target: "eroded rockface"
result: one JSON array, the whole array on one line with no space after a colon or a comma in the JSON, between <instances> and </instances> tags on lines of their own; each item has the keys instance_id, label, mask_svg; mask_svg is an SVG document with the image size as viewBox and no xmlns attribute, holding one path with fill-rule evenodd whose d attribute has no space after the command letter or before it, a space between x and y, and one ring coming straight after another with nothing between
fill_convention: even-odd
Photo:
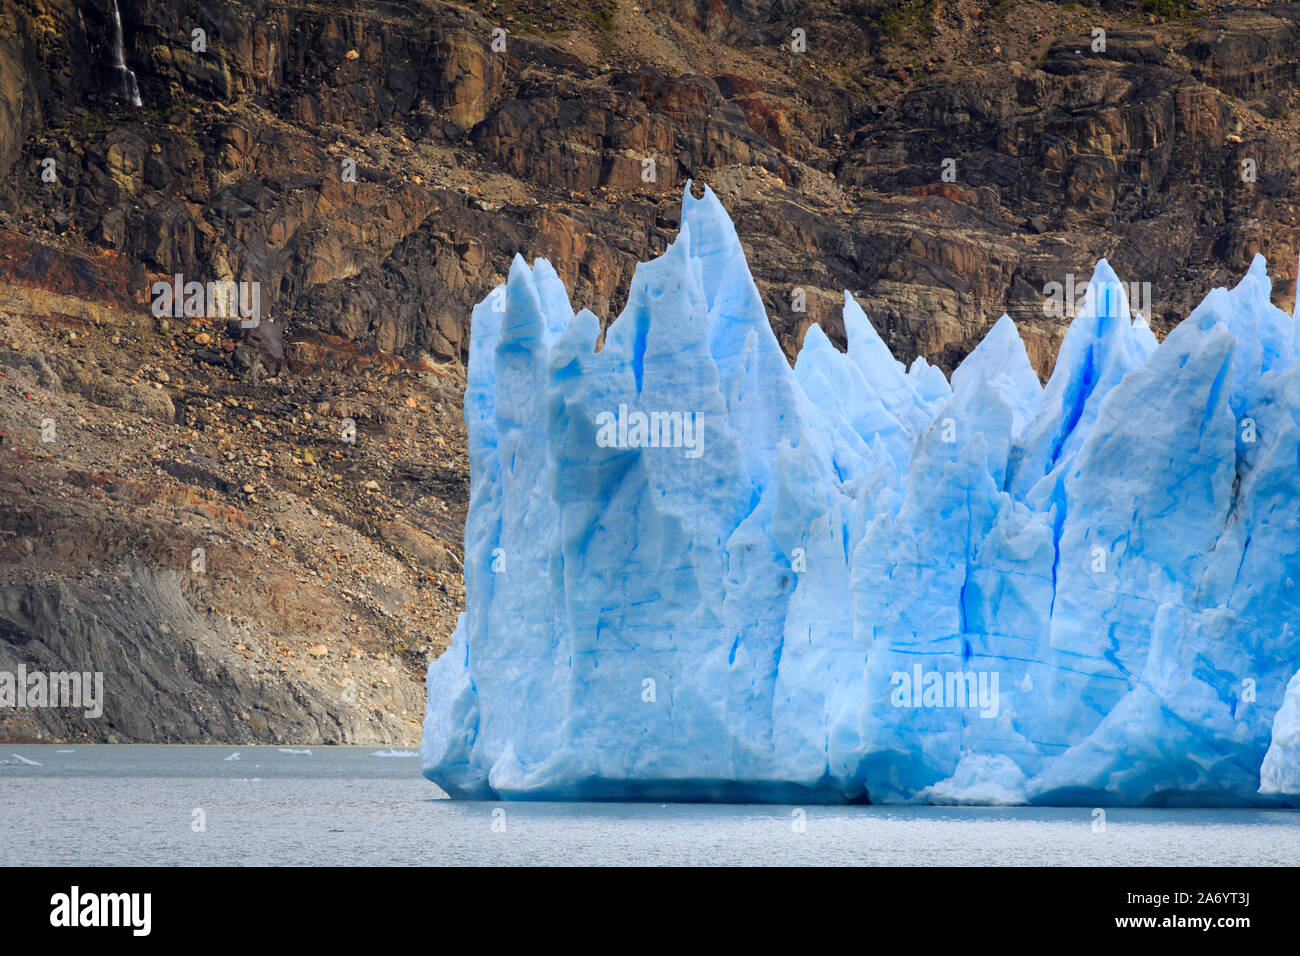
<instances>
[{"instance_id":1,"label":"eroded rockface","mask_svg":"<svg viewBox=\"0 0 1300 956\"><path fill-rule=\"evenodd\" d=\"M548 256L580 303L611 319L634 263L661 249L676 227L676 190L687 177L713 185L733 210L783 347L791 357L810 320L842 339L833 308L843 287L861 294L901 360L923 353L950 369L1003 309L1025 327L1035 365L1045 375L1064 321L1043 316L1043 286L1108 255L1126 280L1150 282L1157 330L1192 306L1188 289L1226 280L1260 251L1278 265L1278 305L1292 295L1298 199L1294 78L1300 65L1300 5L1242 9L1209 2L1183 21L1156 21L1131 4L1081 10L1047 2L904 7L904 19L871 2L847 13L821 3L796 11L778 4L586 3L560 14L539 3L457 5L413 0L376 5L177 2L123 4L128 56L145 97L140 111L121 104L104 63L107 24L102 5L71 0L19 0L1 19L0 163L7 220L26 231L62 230L123 252L151 273L230 276L262 282L270 310L296 329L325 331L406 356L463 357L469 306L500 278L513 252ZM58 163L58 186L40 183L38 165L48 155ZM807 52L789 51L792 29L805 30ZM1093 52L1092 28L1107 28L1106 52ZM792 288L805 289L808 312L792 311ZM191 50L193 28L206 29L206 51ZM495 28L508 30L504 52L492 51ZM940 178L943 159L955 159L955 182ZM356 162L357 183L341 180L343 162ZM1254 162L1256 181L1242 182L1244 160ZM654 181L644 181L644 159L655 160Z\"/></svg>"},{"instance_id":2,"label":"eroded rockface","mask_svg":"<svg viewBox=\"0 0 1300 956\"><path fill-rule=\"evenodd\" d=\"M16 264L0 294L0 672L102 674L104 714L88 718L80 707L0 707L0 739L209 743L413 743L418 733L422 669L441 649L463 601L458 556L466 491L458 367L407 363L332 335L295 343L296 372L244 373L194 358L213 351L234 361L248 342L214 344L224 322L157 318L130 301L133 269L121 254L85 247L61 249L0 231L0 260Z\"/></svg>"},{"instance_id":3,"label":"eroded rockface","mask_svg":"<svg viewBox=\"0 0 1300 956\"><path fill-rule=\"evenodd\" d=\"M394 714L355 705L355 695L313 682L291 683L267 678L227 649L238 637L237 630L196 611L190 575L130 565L120 573L82 582L8 583L0 587L0 671L58 673L73 669L69 663L91 661L102 680L101 715L79 707L48 708L32 707L7 713L0 732L31 739L83 739L94 742L163 741L236 742L268 738L326 743L377 743L408 738L409 732Z\"/></svg>"}]
</instances>

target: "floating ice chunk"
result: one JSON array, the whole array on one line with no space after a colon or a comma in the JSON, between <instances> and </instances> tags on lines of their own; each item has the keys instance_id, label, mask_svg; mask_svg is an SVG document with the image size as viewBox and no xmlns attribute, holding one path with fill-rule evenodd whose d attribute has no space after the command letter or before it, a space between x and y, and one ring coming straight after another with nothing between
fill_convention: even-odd
<instances>
[{"instance_id":1,"label":"floating ice chunk","mask_svg":"<svg viewBox=\"0 0 1300 956\"><path fill-rule=\"evenodd\" d=\"M1026 777L1017 764L1003 755L972 754L963 755L952 777L938 782L924 789L918 796L922 802L944 805L1000 806L1007 805L1021 805L1027 802L1025 790Z\"/></svg>"}]
</instances>

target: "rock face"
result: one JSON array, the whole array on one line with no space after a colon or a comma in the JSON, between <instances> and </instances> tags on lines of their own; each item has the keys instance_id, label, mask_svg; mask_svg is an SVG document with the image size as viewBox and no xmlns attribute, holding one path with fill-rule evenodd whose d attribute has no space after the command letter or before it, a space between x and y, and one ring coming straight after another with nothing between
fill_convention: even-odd
<instances>
[{"instance_id":1,"label":"rock face","mask_svg":"<svg viewBox=\"0 0 1300 956\"><path fill-rule=\"evenodd\" d=\"M466 488L458 450L463 428L454 409L463 388L457 368L407 364L333 336L295 342L296 374L266 366L266 347L248 343L277 327L270 319L230 340L223 320L154 317L128 294L138 271L120 254L83 246L56 247L0 231L0 257L12 270L0 287L0 712L0 739L182 742L415 743L425 662L442 648L461 603L458 550ZM89 716L80 707L16 706L5 698L5 682L24 668L28 674L91 673L102 679L102 713Z\"/></svg>"},{"instance_id":2,"label":"rock face","mask_svg":"<svg viewBox=\"0 0 1300 956\"><path fill-rule=\"evenodd\" d=\"M454 604L466 476L457 412L472 306L505 277L514 254L550 259L575 306L593 310L603 330L622 308L635 265L660 253L679 228L679 189L688 178L713 187L731 211L780 349L791 363L812 326L843 349L842 289L853 290L895 355L953 370L1004 310L1015 319L1035 372L1046 378L1071 315L1065 294L1104 256L1127 281L1150 284L1146 311L1158 335L1193 307L1192 291L1227 282L1261 252L1273 265L1273 302L1291 308L1297 242L1300 6L1282 3L1252 10L1207 0L1194 16L1165 21L1128 2L1081 8L1052 2L882 4L595 0L560 6L543 0L281 3L268 0L119 0L127 63L139 82L142 107L125 103L111 60L110 6L87 0L9 0L0 6L0 333L21 345L0 355L12 372L0 429L34 440L31 402L57 402L133 447L117 478L154 482L153 455L211 476L204 490L259 513L242 489L276 468L230 476L190 458L302 461L304 434L334 435L351 410L363 433L435 452L348 447L340 474L379 468L379 496L423 504L433 544L380 526L399 517L332 498L331 514L366 515L343 550L426 557L448 581L412 576L418 606ZM153 283L174 278L258 284L262 326L149 315ZM21 501L90 462L68 461L60 472L23 457L10 462L11 492ZM438 413L427 434L402 432L410 408L385 416L370 388L393 389ZM250 417L296 423L255 445ZM171 382L128 381L144 365L165 367ZM326 480L335 449L305 466ZM368 651L402 644L389 625ZM1105 49L1094 49L1093 29L1107 30ZM411 498L418 477L434 491Z\"/></svg>"},{"instance_id":3,"label":"rock face","mask_svg":"<svg viewBox=\"0 0 1300 956\"><path fill-rule=\"evenodd\" d=\"M550 264L516 259L507 282L476 307L465 400L473 490L466 530L467 607L450 648L429 667L423 772L454 796L517 799L667 799L1241 806L1300 800L1295 764L1295 674L1300 648L1293 621L1300 593L1300 318L1274 308L1262 256L1233 289L1216 289L1159 344L1105 259L1097 265L1046 386L1041 388L1013 322L1005 314L948 381L933 365L897 363L850 294L844 296L847 354L811 329L792 371L783 359L725 211L711 192L684 198L681 233L666 253L636 270L627 307L595 348L600 326L590 311L574 313Z\"/></svg>"},{"instance_id":4,"label":"rock face","mask_svg":"<svg viewBox=\"0 0 1300 956\"><path fill-rule=\"evenodd\" d=\"M1118 272L1150 285L1149 317L1159 333L1191 308L1185 289L1224 280L1260 252L1279 265L1275 298L1284 307L1293 290L1298 200L1294 79L1300 47L1300 6L1239 10L1212 3L1194 20L1135 25L1123 6L1086 13L1047 3L999 4L999 20L975 3L950 4L903 22L875 3L848 17L829 5L668 4L651 11L601 1L561 13L529 1L504 18L487 6L405 1L379 7L179 2L122 4L128 54L147 106L136 111L121 103L105 62L106 13L73 0L16 0L0 18L0 191L11 227L71 232L126 254L150 273L260 281L267 310L291 330L328 332L410 358L424 352L449 361L466 355L465 317L516 251L549 256L576 300L610 320L635 263L658 251L675 228L676 191L687 176L715 186L733 211L784 352L791 358L812 321L843 343L834 303L845 286L860 294L900 359L922 354L950 371L1002 310L1023 328L1034 367L1045 376L1066 322L1043 313L1044 287L1111 253ZM40 181L40 162L55 160L58 184ZM791 50L793 30L803 30L806 49ZM193 29L205 29L205 49L194 50Z\"/></svg>"},{"instance_id":5,"label":"rock face","mask_svg":"<svg viewBox=\"0 0 1300 956\"><path fill-rule=\"evenodd\" d=\"M339 706L341 695L319 686L304 694L289 684L262 679L236 655L230 660L226 648L236 642L237 631L194 610L190 583L177 571L161 572L139 565L103 581L11 584L0 588L0 671L57 673L71 668L68 662L90 662L103 677L103 714L90 717L72 707L59 710L33 708L5 715L20 720L24 737L86 739L97 742L162 741L211 742L269 738L338 743L377 743L407 735L396 718L375 721L363 708Z\"/></svg>"}]
</instances>

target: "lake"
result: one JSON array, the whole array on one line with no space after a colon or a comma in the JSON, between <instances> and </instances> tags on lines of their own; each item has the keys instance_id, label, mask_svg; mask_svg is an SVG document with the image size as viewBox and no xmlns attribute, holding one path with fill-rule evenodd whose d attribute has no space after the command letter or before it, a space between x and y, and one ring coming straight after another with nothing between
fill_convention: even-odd
<instances>
[{"instance_id":1,"label":"lake","mask_svg":"<svg viewBox=\"0 0 1300 956\"><path fill-rule=\"evenodd\" d=\"M1092 809L587 803L453 802L420 775L416 751L369 747L283 748L269 747L0 745L0 865L293 865L297 864L490 865L750 864L755 865L1295 865L1300 863L1300 813L1288 811L1107 808L1103 827Z\"/></svg>"}]
</instances>

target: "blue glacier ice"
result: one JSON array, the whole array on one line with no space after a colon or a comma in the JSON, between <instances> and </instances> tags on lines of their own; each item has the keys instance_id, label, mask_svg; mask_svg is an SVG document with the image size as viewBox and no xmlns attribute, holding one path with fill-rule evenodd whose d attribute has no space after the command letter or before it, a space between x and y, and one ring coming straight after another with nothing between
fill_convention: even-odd
<instances>
[{"instance_id":1,"label":"blue glacier ice","mask_svg":"<svg viewBox=\"0 0 1300 956\"><path fill-rule=\"evenodd\" d=\"M812 325L792 368L778 346L730 219L710 190L696 200L686 187L678 239L634 273L625 311L605 330L590 311L573 312L563 284L549 263L514 258L507 282L474 308L465 404L472 486L465 540L466 606L448 650L429 666L422 772L454 796L473 798L929 802L951 804L1300 805L1300 321L1273 306L1262 257L1233 289L1217 289L1162 342L1129 310L1123 283L1102 260L1043 387L1012 321L1004 315L950 377L919 358L910 369L895 360L856 301L844 294L845 352Z\"/></svg>"},{"instance_id":2,"label":"blue glacier ice","mask_svg":"<svg viewBox=\"0 0 1300 956\"><path fill-rule=\"evenodd\" d=\"M1265 756L1261 769L1261 792L1269 794L1295 794L1300 791L1300 671L1296 672L1288 685L1283 704L1277 715L1273 731L1273 742Z\"/></svg>"}]
</instances>

